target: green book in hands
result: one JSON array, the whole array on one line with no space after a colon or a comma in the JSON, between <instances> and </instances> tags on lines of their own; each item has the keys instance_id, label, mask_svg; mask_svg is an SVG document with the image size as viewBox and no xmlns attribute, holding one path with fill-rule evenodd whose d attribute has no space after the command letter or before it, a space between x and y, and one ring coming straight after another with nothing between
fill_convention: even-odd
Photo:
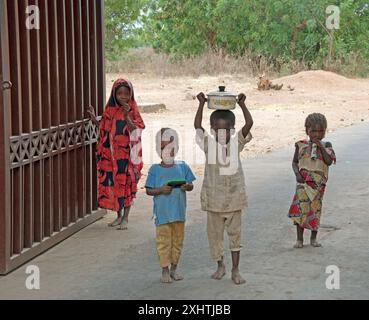
<instances>
[{"instance_id":1,"label":"green book in hands","mask_svg":"<svg viewBox=\"0 0 369 320\"><path fill-rule=\"evenodd\" d=\"M169 186L171 186L175 188L181 187L182 185L186 184L186 181L182 179L174 179L167 182L168 187Z\"/></svg>"}]
</instances>

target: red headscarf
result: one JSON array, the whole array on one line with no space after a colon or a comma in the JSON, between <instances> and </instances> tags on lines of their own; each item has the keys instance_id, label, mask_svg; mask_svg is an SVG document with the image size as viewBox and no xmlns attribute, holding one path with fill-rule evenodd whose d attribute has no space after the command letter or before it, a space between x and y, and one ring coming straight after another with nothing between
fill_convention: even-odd
<instances>
[{"instance_id":1,"label":"red headscarf","mask_svg":"<svg viewBox=\"0 0 369 320\"><path fill-rule=\"evenodd\" d=\"M98 200L99 207L117 211L123 208L131 205L137 191L137 183L141 176L141 172L143 165L141 158L142 157L141 140L141 133L145 126L139 112L137 104L134 97L134 92L132 84L128 81L123 79L118 79L113 85L110 97L104 111L100 122L97 149L98 189L99 193ZM128 115L137 129L135 132L129 132L122 107L118 103L116 97L117 90L123 86L127 87L130 91L130 99L128 103L130 108Z\"/></svg>"}]
</instances>

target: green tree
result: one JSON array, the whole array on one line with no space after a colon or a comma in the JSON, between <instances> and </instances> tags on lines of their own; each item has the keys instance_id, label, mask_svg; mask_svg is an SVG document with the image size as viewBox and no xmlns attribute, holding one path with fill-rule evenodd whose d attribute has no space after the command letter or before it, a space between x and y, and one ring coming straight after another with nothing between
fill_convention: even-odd
<instances>
[{"instance_id":1,"label":"green tree","mask_svg":"<svg viewBox=\"0 0 369 320\"><path fill-rule=\"evenodd\" d=\"M138 29L139 31L141 25L140 22L141 10L143 9L146 2L145 0L105 0L105 42L106 58L109 60L118 60L128 49L136 46L139 42Z\"/></svg>"},{"instance_id":2,"label":"green tree","mask_svg":"<svg viewBox=\"0 0 369 320\"><path fill-rule=\"evenodd\" d=\"M251 0L148 0L146 15L143 21L146 34L146 41L152 45L156 50L180 56L190 56L200 54L206 50L219 51L235 55L242 55L246 52L255 56L264 56L271 63L278 65L292 61L301 61L309 65L318 64L327 66L336 59L344 59L348 54L354 53L365 61L369 61L369 9L368 0ZM327 17L326 8L330 5L337 5L340 10L340 27L337 31L328 29L325 24Z\"/></svg>"},{"instance_id":3,"label":"green tree","mask_svg":"<svg viewBox=\"0 0 369 320\"><path fill-rule=\"evenodd\" d=\"M145 27L146 41L152 45L154 49L171 54L182 56L189 56L199 54L208 48L216 50L215 41L216 34L214 10L218 0L174 0L170 1L164 0L154 0L149 2L147 9L147 16L143 19Z\"/></svg>"}]
</instances>

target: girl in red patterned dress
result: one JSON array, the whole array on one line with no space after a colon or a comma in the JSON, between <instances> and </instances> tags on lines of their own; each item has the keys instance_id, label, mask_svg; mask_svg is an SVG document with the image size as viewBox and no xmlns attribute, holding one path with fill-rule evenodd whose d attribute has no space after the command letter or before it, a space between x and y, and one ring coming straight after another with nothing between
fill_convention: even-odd
<instances>
[{"instance_id":1,"label":"girl in red patterned dress","mask_svg":"<svg viewBox=\"0 0 369 320\"><path fill-rule=\"evenodd\" d=\"M295 174L297 183L296 192L288 215L297 227L297 241L294 248L303 248L303 237L304 229L311 230L310 244L314 247L319 247L322 245L317 242L317 234L320 223L321 212L322 208L322 202L328 177L328 171L331 164L336 162L336 157L330 142L323 142L327 127L327 121L324 115L319 113L313 113L308 116L305 122L306 132L310 139L297 142L292 166Z\"/></svg>"},{"instance_id":2,"label":"girl in red patterned dress","mask_svg":"<svg viewBox=\"0 0 369 320\"><path fill-rule=\"evenodd\" d=\"M97 121L93 107L89 107L88 112L90 118L99 128L97 148L98 192L98 206L107 209L112 210L117 212L117 217L109 226L113 227L118 225L120 230L127 230L129 212L137 191L137 184L141 176L141 172L143 165L141 158L142 154L141 145L141 133L145 126L139 112L137 104L134 97L134 92L132 84L128 81L123 79L118 79L113 85L111 95L103 113L100 123Z\"/></svg>"}]
</instances>

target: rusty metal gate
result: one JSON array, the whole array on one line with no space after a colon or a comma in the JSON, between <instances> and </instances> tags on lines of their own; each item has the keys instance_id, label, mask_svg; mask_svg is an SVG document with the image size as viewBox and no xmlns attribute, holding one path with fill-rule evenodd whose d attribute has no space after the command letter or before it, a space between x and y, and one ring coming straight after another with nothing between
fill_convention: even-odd
<instances>
[{"instance_id":1,"label":"rusty metal gate","mask_svg":"<svg viewBox=\"0 0 369 320\"><path fill-rule=\"evenodd\" d=\"M5 274L29 260L102 216L103 211L97 209L97 188L95 154L96 129L84 116L85 107L92 104L98 114L102 113L105 97L103 34L103 0L0 0L0 87L0 142L0 274Z\"/></svg>"}]
</instances>

